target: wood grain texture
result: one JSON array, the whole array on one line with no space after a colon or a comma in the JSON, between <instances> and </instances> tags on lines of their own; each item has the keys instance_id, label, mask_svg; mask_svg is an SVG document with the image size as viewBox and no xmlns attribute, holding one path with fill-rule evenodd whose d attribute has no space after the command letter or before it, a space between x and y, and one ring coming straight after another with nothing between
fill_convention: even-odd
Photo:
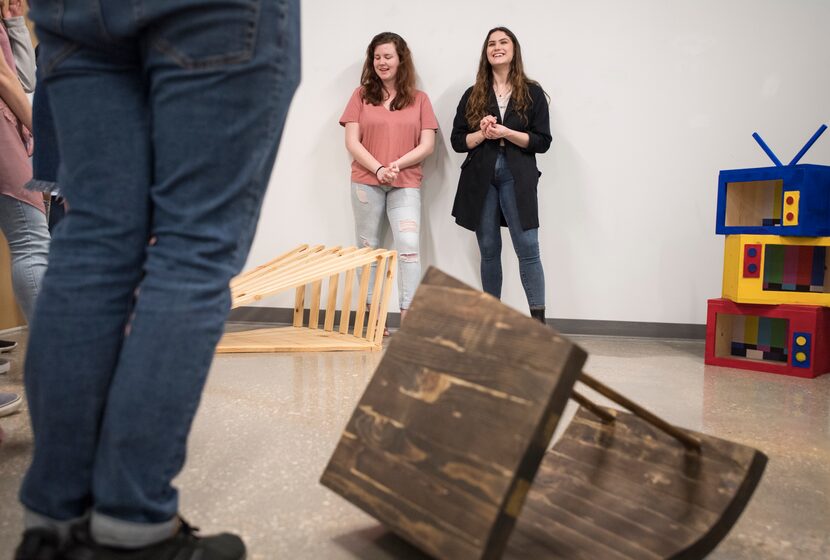
<instances>
[{"instance_id":1,"label":"wood grain texture","mask_svg":"<svg viewBox=\"0 0 830 560\"><path fill-rule=\"evenodd\" d=\"M399 535L435 558L495 558L501 555L523 501L587 354L552 330L431 267L419 288L400 331L393 337L382 360L346 428L320 482L379 519Z\"/></svg>"},{"instance_id":2,"label":"wood grain texture","mask_svg":"<svg viewBox=\"0 0 830 560\"><path fill-rule=\"evenodd\" d=\"M751 447L670 426L676 438L635 415L597 406L605 421L582 407L552 451L545 452L561 413L580 373L586 354L553 331L431 267L419 288L402 329L394 338L345 429L320 481L430 556L443 559L491 558L530 559L697 559L705 556L723 539L746 506L763 473L767 457ZM679 437L700 445L683 446Z\"/></svg>"},{"instance_id":3,"label":"wood grain texture","mask_svg":"<svg viewBox=\"0 0 830 560\"><path fill-rule=\"evenodd\" d=\"M662 558L695 559L704 557L726 535L745 507L760 479L766 463L766 456L752 448L703 434L686 431L702 442L701 453L688 451L675 439L633 415L612 409L605 409L617 419L605 424L584 408L580 409L560 440L546 456L532 486L506 551L505 558L580 559L655 559Z\"/></svg>"}]
</instances>

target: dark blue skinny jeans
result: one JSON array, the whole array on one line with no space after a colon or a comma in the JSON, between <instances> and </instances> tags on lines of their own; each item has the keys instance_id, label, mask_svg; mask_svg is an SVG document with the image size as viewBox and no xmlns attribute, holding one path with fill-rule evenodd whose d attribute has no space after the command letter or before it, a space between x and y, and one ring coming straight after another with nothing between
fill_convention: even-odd
<instances>
[{"instance_id":1,"label":"dark blue skinny jeans","mask_svg":"<svg viewBox=\"0 0 830 560\"><path fill-rule=\"evenodd\" d=\"M523 230L516 201L513 178L502 151L496 161L493 183L489 186L484 203L481 218L476 233L481 256L481 275L483 290L497 298L501 297L503 278L501 257L502 241L500 220L502 213L507 223L514 249L519 260L520 277L530 309L545 308L545 282L538 241L538 228Z\"/></svg>"}]
</instances>

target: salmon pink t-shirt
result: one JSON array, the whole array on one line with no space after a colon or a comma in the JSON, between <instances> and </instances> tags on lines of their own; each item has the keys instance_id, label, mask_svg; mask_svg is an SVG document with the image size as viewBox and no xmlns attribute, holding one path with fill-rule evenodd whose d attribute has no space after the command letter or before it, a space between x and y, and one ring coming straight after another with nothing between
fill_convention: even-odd
<instances>
[{"instance_id":1,"label":"salmon pink t-shirt","mask_svg":"<svg viewBox=\"0 0 830 560\"><path fill-rule=\"evenodd\" d=\"M26 190L24 186L32 177L32 168L29 158L32 152L32 137L29 131L22 124L5 101L0 97L0 194L13 198L30 205L45 213L45 208L42 193ZM16 68L9 38L4 25L0 24L0 56L4 57L6 64L11 68L11 74L16 76Z\"/></svg>"},{"instance_id":2,"label":"salmon pink t-shirt","mask_svg":"<svg viewBox=\"0 0 830 560\"><path fill-rule=\"evenodd\" d=\"M382 105L374 106L363 101L360 94L362 88L358 87L353 93L339 121L342 126L353 121L359 124L361 144L382 164L387 165L401 157L419 145L421 131L427 129L438 130L438 124L428 97L424 92L416 90L413 103L400 110L390 111ZM423 176L421 163L401 170L392 186L399 187L419 187ZM355 183L374 185L380 184L373 170L368 170L356 161L352 161L351 181Z\"/></svg>"}]
</instances>

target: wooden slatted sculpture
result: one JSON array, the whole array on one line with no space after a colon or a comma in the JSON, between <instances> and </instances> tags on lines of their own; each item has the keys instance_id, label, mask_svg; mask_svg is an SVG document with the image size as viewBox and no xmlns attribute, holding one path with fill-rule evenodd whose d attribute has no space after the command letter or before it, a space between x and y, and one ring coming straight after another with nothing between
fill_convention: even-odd
<instances>
[{"instance_id":1,"label":"wooden slatted sculpture","mask_svg":"<svg viewBox=\"0 0 830 560\"><path fill-rule=\"evenodd\" d=\"M361 350L380 351L386 320L388 303L396 270L397 253L388 250L350 247L346 248L302 245L263 265L241 274L231 282L232 307L239 307L278 293L295 290L295 300L292 326L226 333L217 347L217 353L252 352ZM373 264L376 268L370 306L366 302L370 284L370 271ZM358 297L353 326L350 325L352 299L356 288ZM339 321L335 328L338 313L336 309L338 293L342 293ZM320 318L321 304L325 296L325 312L321 325ZM358 269L361 273L358 286Z\"/></svg>"},{"instance_id":2,"label":"wooden slatted sculpture","mask_svg":"<svg viewBox=\"0 0 830 560\"><path fill-rule=\"evenodd\" d=\"M396 334L344 431L320 482L371 514L398 535L430 555L441 559L515 558L700 558L718 543L740 515L761 476L767 458L749 447L674 427L582 372L587 353L551 330L432 267L419 287L402 329ZM574 420L551 451L545 452L569 397L582 405ZM577 380L627 408L631 413L600 407L574 389Z\"/></svg>"}]
</instances>

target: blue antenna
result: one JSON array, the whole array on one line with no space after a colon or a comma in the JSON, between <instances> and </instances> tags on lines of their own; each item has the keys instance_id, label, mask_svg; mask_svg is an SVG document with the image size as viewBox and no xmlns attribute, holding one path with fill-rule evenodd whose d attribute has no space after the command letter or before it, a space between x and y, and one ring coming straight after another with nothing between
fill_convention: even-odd
<instances>
[{"instance_id":1,"label":"blue antenna","mask_svg":"<svg viewBox=\"0 0 830 560\"><path fill-rule=\"evenodd\" d=\"M826 124L822 124L816 132L808 141L802 148L788 165L791 166L796 164L806 153L827 128L828 128Z\"/></svg>"},{"instance_id":2,"label":"blue antenna","mask_svg":"<svg viewBox=\"0 0 830 560\"><path fill-rule=\"evenodd\" d=\"M752 136L777 167L782 167L783 165L776 155L772 151L756 131L752 135ZM809 148L809 146L806 147Z\"/></svg>"}]
</instances>

